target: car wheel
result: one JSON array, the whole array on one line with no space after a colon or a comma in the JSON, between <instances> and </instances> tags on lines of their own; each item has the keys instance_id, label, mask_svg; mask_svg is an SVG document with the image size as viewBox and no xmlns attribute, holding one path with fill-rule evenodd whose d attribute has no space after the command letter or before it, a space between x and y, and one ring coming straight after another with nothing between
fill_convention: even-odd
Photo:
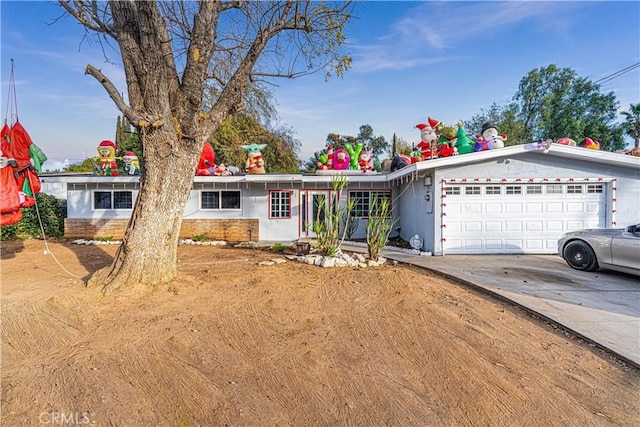
<instances>
[{"instance_id":1,"label":"car wheel","mask_svg":"<svg viewBox=\"0 0 640 427\"><path fill-rule=\"evenodd\" d=\"M576 240L568 243L564 249L564 255L563 257L569 266L577 270L586 271L593 271L598 268L598 264L596 256L592 248L586 243L580 240Z\"/></svg>"}]
</instances>

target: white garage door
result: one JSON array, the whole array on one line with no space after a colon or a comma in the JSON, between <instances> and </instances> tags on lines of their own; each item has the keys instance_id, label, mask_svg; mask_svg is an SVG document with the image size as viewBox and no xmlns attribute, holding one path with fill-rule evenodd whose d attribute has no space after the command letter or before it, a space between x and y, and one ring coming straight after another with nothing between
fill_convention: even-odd
<instances>
[{"instance_id":1,"label":"white garage door","mask_svg":"<svg viewBox=\"0 0 640 427\"><path fill-rule=\"evenodd\" d=\"M537 253L543 254L557 253L557 241L564 232L586 228L604 228L606 224L606 184L585 182L537 183L461 183L457 179L445 184L442 207L443 211L442 224L443 249L445 254Z\"/></svg>"}]
</instances>

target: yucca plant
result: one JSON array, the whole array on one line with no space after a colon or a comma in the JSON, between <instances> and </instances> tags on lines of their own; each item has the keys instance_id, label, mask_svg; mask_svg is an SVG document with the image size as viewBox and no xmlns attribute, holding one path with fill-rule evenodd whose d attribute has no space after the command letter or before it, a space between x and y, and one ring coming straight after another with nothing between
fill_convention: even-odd
<instances>
[{"instance_id":1,"label":"yucca plant","mask_svg":"<svg viewBox=\"0 0 640 427\"><path fill-rule=\"evenodd\" d=\"M375 195L372 201L367 223L366 236L367 245L369 258L375 261L379 258L382 248L386 245L393 226L396 221L392 217L392 210L390 200L386 199L379 199Z\"/></svg>"}]
</instances>

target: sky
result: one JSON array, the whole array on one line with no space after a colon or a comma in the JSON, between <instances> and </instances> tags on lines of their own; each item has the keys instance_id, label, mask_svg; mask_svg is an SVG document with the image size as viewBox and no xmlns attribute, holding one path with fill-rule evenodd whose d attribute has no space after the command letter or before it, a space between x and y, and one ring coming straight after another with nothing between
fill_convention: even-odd
<instances>
[{"instance_id":1,"label":"sky","mask_svg":"<svg viewBox=\"0 0 640 427\"><path fill-rule=\"evenodd\" d=\"M356 136L361 125L371 125L374 134L391 141L394 134L410 143L419 143L419 130L414 127L430 116L451 125L485 111L494 103L502 105L510 101L523 77L532 70L554 64L561 68L572 68L579 76L601 83L601 93L614 92L623 112L640 100L640 2L636 1L438 1L379 1L357 2L354 19L347 28L346 52L353 58L352 68L342 76L325 80L322 72L292 80L279 80L272 88L280 125L290 128L301 144L298 157L305 161L324 147L328 133ZM124 72L118 64L119 57L96 41L95 37L86 37L83 28L69 17L61 19L62 9L53 1L11 1L1 0L0 68L3 119L12 124L17 118L49 158L44 167L52 171L97 155L97 146L102 140L115 138L116 117L121 114L100 84L93 77L83 74L88 63L97 67L125 94L126 90ZM10 90L12 59L14 91Z\"/></svg>"}]
</instances>

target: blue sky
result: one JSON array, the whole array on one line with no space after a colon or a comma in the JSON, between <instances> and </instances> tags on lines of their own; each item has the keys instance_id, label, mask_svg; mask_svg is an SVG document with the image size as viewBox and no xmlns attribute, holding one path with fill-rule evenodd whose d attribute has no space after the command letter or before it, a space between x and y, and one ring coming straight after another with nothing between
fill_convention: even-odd
<instances>
[{"instance_id":1,"label":"blue sky","mask_svg":"<svg viewBox=\"0 0 640 427\"><path fill-rule=\"evenodd\" d=\"M361 125L371 124L375 135L383 135L389 142L394 133L410 143L419 141L419 131L414 127L430 116L449 124L470 118L493 103L504 104L516 93L520 80L531 70L552 64L573 69L580 76L597 81L640 62L640 1L579 1L389 2L357 2L357 17L348 28L347 50L353 58L352 69L341 78L325 79L321 73L293 80L278 81L274 93L281 124L293 129L294 137L303 143L298 157L305 160L324 147L328 132L356 136ZM96 155L96 147L103 139L113 139L118 111L104 90L92 77L83 74L88 63L100 68L125 94L124 75L112 51L106 53L116 64L106 61L100 44L91 37L85 40L83 28L68 17L53 23L62 13L56 2L32 1L15 2L1 0L1 55L2 111L4 120L15 120L15 110L8 101L9 76L13 57L18 119L50 159L44 166L52 169ZM640 67L602 83L601 92L614 91L623 111L632 103L640 103Z\"/></svg>"}]
</instances>

